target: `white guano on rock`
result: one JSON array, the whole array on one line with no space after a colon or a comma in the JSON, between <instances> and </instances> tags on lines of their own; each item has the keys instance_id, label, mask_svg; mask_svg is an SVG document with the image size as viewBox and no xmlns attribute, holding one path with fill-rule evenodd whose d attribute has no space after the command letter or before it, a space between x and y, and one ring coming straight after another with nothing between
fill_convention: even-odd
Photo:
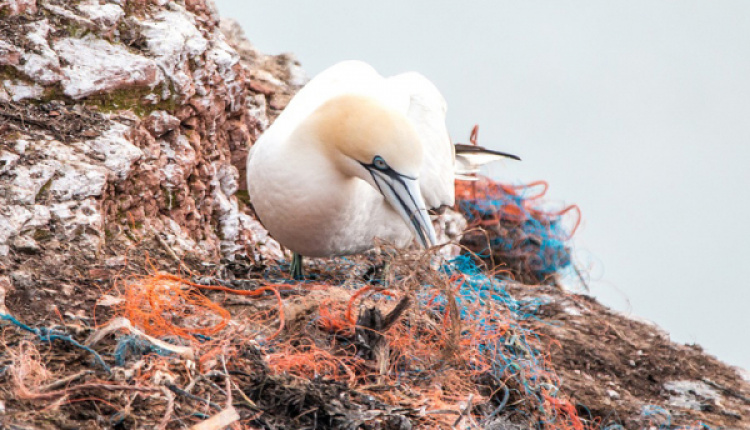
<instances>
[{"instance_id":1,"label":"white guano on rock","mask_svg":"<svg viewBox=\"0 0 750 430\"><path fill-rule=\"evenodd\" d=\"M136 87L145 87L152 88L161 82L156 63L148 58L130 53L123 47L92 36L87 36L81 39L73 38L65 38L55 43L54 48L60 56L67 64L62 70L63 75L62 84L64 94L74 99L80 99L91 95Z\"/></svg>"},{"instance_id":2,"label":"white guano on rock","mask_svg":"<svg viewBox=\"0 0 750 430\"><path fill-rule=\"evenodd\" d=\"M193 18L183 11L161 11L151 20L142 22L141 34L146 38L146 44L149 51L159 65L162 71L170 80L179 94L185 99L191 97L196 93L189 67L189 59L196 59L208 48L208 42L196 27Z\"/></svg>"}]
</instances>

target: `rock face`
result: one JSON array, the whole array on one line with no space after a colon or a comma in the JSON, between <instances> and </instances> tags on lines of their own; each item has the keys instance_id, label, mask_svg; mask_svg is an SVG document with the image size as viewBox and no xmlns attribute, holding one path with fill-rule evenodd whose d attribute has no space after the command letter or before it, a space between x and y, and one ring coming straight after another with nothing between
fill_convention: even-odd
<instances>
[{"instance_id":1,"label":"rock face","mask_svg":"<svg viewBox=\"0 0 750 430\"><path fill-rule=\"evenodd\" d=\"M105 256L108 245L125 244L157 233L179 258L191 256L212 260L246 255L250 260L279 255L279 247L250 215L235 193L244 188L244 172L248 146L284 106L293 93L306 79L290 56L266 57L252 47L236 24L226 23L223 34L215 6L207 1L108 1L88 0L78 2L18 0L0 3L0 145L0 263L9 271L23 260L58 262L82 258L93 261Z\"/></svg>"}]
</instances>

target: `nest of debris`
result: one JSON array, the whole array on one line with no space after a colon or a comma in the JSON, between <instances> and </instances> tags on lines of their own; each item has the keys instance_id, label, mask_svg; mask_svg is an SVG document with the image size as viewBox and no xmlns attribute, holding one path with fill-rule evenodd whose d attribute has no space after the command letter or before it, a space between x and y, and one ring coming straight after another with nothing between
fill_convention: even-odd
<instances>
[{"instance_id":1,"label":"nest of debris","mask_svg":"<svg viewBox=\"0 0 750 430\"><path fill-rule=\"evenodd\" d=\"M487 425L499 419L525 423L542 413L542 404L554 415L545 420L575 420L570 403L549 391L560 382L543 367L542 342L531 335L523 323L539 304L534 301L515 301L503 288L500 282L483 274L467 259L439 263L433 254L384 252L341 261L334 265L317 265L311 270L316 280L300 284L286 280L279 267L268 267L244 280L228 283L209 275L180 276L158 273L118 280L114 289L101 296L88 324L67 324L38 329L8 318L18 329L6 328L7 365L5 373L12 395L6 407L15 411L15 420L38 421L40 404L48 404L48 411L67 411L68 419L95 420L96 426L129 428L156 421L159 428L181 428L217 416L232 417L250 428L409 428L413 423L420 427L449 428L462 422ZM381 267L387 259L388 267L372 279L373 267Z\"/></svg>"},{"instance_id":2,"label":"nest of debris","mask_svg":"<svg viewBox=\"0 0 750 430\"><path fill-rule=\"evenodd\" d=\"M696 351L674 345L646 325L610 315L590 298L571 294L549 284L524 285L513 279L543 274L536 265L517 266L514 272L489 271L485 255L469 253L448 260L437 249L416 252L381 248L367 255L312 263L308 282L291 281L283 264L213 266L187 263L180 274L169 274L155 257L134 258L88 293L96 296L96 305L80 312L51 312L54 322L32 324L4 313L0 358L1 425L40 428L153 428L338 429L483 428L602 429L720 425L741 425L743 416L721 415L720 410L740 411L746 389L726 367ZM660 388L667 379L696 379L700 373L725 394L722 401L705 410L667 410L668 393ZM616 360L626 360L639 355L639 373L620 367ZM495 215L498 224L508 224L506 207L497 203ZM511 251L531 253L528 242L514 241ZM490 234L497 224L486 222L469 228ZM495 252L494 268L512 267ZM621 402L611 402L606 389L620 393ZM522 230L532 224L515 219L513 226ZM611 383L599 388L589 374ZM485 195L473 203L479 207L492 200ZM607 375L607 366L617 370L623 377ZM654 380L638 387L638 376ZM540 211L530 216L545 219Z\"/></svg>"}]
</instances>

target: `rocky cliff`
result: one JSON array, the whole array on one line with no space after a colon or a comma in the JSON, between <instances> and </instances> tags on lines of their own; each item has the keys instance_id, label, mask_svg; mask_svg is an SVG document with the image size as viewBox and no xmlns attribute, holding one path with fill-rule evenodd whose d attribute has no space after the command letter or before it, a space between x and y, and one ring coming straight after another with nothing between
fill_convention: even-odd
<instances>
[{"instance_id":1,"label":"rocky cliff","mask_svg":"<svg viewBox=\"0 0 750 430\"><path fill-rule=\"evenodd\" d=\"M236 428L607 428L750 428L750 387L739 373L694 346L675 345L657 328L613 313L586 296L569 294L538 276L531 286L478 271L437 273L424 255L394 256L391 295L407 297L396 306L366 293L368 306L354 328L351 306L373 283L382 255L318 263L312 269L321 282L297 285L285 278L277 262L284 257L281 249L254 217L245 190L245 162L250 144L274 119L307 77L291 55L266 56L253 47L235 22L221 19L209 0L1 0L0 5L0 314L4 322L0 352L0 428L186 428L202 420ZM455 299L468 284L503 292L490 318L503 334L485 332L486 318L471 320L481 309ZM477 362L488 348L506 359L481 369ZM204 296L192 290L208 284L223 291ZM386 333L385 338L362 333L362 324ZM227 299L227 294L251 295L253 300ZM497 227L491 234L500 238L510 229ZM521 225L513 222L514 235L526 235ZM474 231L475 246L488 234ZM110 331L104 323L120 322Z\"/></svg>"},{"instance_id":2,"label":"rocky cliff","mask_svg":"<svg viewBox=\"0 0 750 430\"><path fill-rule=\"evenodd\" d=\"M182 258L187 254L197 258L215 260L240 254L257 257L251 244L262 242L257 223L241 209L236 193L244 188L244 168L248 145L285 105L291 93L306 79L291 56L266 57L246 43L232 49L219 26L219 17L213 5L198 1L184 3L137 1L108 2L90 1L21 1L2 4L0 28L0 142L0 258L7 261L34 256L33 260L58 265L68 258L96 260L105 255L107 245L156 234Z\"/></svg>"}]
</instances>

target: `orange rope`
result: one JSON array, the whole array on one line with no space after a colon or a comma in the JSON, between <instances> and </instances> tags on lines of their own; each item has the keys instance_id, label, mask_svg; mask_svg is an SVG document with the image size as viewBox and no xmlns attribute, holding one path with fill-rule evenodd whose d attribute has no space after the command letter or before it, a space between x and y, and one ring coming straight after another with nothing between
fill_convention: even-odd
<instances>
[{"instance_id":1,"label":"orange rope","mask_svg":"<svg viewBox=\"0 0 750 430\"><path fill-rule=\"evenodd\" d=\"M571 211L576 211L576 222L566 238L570 239L581 225L582 215L579 205L570 205L558 211L545 211L534 207L535 202L545 196L549 188L548 182L540 180L521 185L511 185L498 183L486 178L480 178L479 180L470 182L459 180L455 183L457 200L473 200L496 199L504 195L518 196L522 199L521 206L514 202L507 202L494 213L486 214L484 218L475 220L473 224L486 227L499 224L501 220L521 223L530 215L536 219L553 218L559 218ZM541 187L540 191L528 196L519 195L519 191L535 187Z\"/></svg>"},{"instance_id":2,"label":"orange rope","mask_svg":"<svg viewBox=\"0 0 750 430\"><path fill-rule=\"evenodd\" d=\"M211 336L219 332L227 326L231 315L228 311L197 292L183 290L180 286L185 285L204 290L224 291L232 294L248 296L258 296L270 290L278 300L279 327L268 339L272 339L280 334L284 327L284 317L283 300L277 289L279 285L267 285L254 290L237 290L219 286L201 285L171 274L158 273L140 281L128 283L124 293L124 302L120 309L130 321L141 327L149 334L159 336L170 334L190 339L195 335ZM184 327L182 319L190 316L199 318L201 324L207 324L202 327ZM218 322L208 326L212 315L219 318Z\"/></svg>"},{"instance_id":3,"label":"orange rope","mask_svg":"<svg viewBox=\"0 0 750 430\"><path fill-rule=\"evenodd\" d=\"M470 140L471 144L476 146L477 144L478 138L479 124L475 124L471 132L470 136Z\"/></svg>"},{"instance_id":4,"label":"orange rope","mask_svg":"<svg viewBox=\"0 0 750 430\"><path fill-rule=\"evenodd\" d=\"M201 289L227 292L233 294L245 296L260 296L266 291L270 291L276 296L279 306L279 328L268 339L272 339L278 336L283 329L285 324L284 315L283 299L278 291L277 287L287 287L289 286L272 284L263 286L254 290L237 290L221 286L197 284L183 279L171 274L160 274L160 276L176 281Z\"/></svg>"}]
</instances>

